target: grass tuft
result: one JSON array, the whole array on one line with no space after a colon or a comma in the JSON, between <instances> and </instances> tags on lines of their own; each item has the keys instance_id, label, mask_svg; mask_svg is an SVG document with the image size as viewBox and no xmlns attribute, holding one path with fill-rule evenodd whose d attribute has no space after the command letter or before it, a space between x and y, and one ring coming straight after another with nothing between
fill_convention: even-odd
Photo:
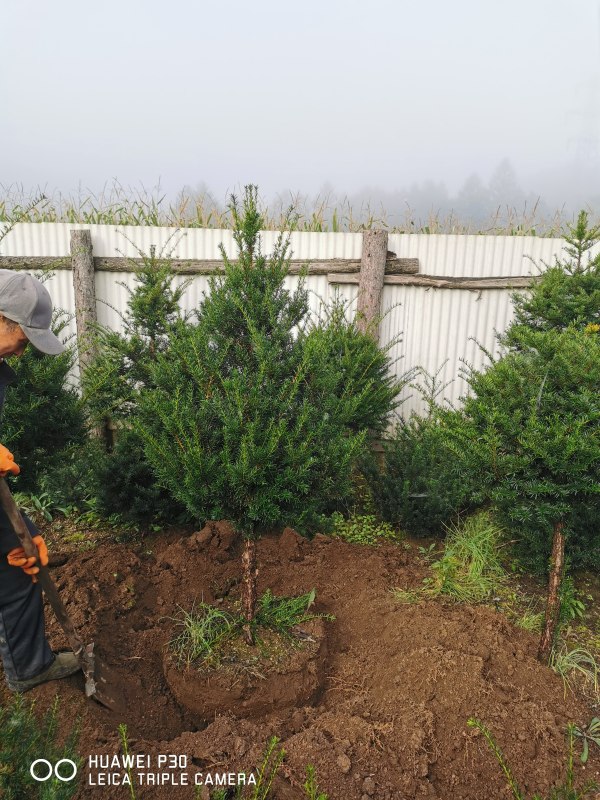
<instances>
[{"instance_id":1,"label":"grass tuft","mask_svg":"<svg viewBox=\"0 0 600 800\"><path fill-rule=\"evenodd\" d=\"M68 781L62 781L53 775L43 783L35 782L30 773L30 766L35 759L43 758L54 764L60 759L67 758L74 761L80 770L82 761L76 751L76 745L79 733L79 722L77 722L68 738L61 744L57 737L59 700L57 695L49 712L39 722L34 713L34 703L27 703L18 693L6 706L0 706L0 797L5 800L71 800L78 788L78 778Z\"/></svg>"},{"instance_id":2,"label":"grass tuft","mask_svg":"<svg viewBox=\"0 0 600 800\"><path fill-rule=\"evenodd\" d=\"M600 676L600 668L592 653L586 649L579 647L570 650L564 643L560 649L554 647L550 659L550 667L562 678L566 692L568 687L573 692L573 678L577 675L582 679L585 687L590 688L596 700L600 700L599 682Z\"/></svg>"},{"instance_id":3,"label":"grass tuft","mask_svg":"<svg viewBox=\"0 0 600 800\"><path fill-rule=\"evenodd\" d=\"M246 622L242 614L232 612L200 601L189 612L180 607L180 614L172 619L180 632L169 642L169 649L174 655L180 667L207 660L213 657L218 658L219 652L226 643L240 635ZM276 597L268 589L258 601L257 611L252 624L255 630L269 629L290 638L292 629L298 625L318 617L334 620L331 615L317 614L308 611L314 602L316 594L314 589L305 594L297 597Z\"/></svg>"},{"instance_id":4,"label":"grass tuft","mask_svg":"<svg viewBox=\"0 0 600 800\"><path fill-rule=\"evenodd\" d=\"M459 526L449 526L443 556L432 564L433 577L426 580L425 594L431 597L442 595L460 602L482 602L489 598L505 580L505 573L500 562L499 553L502 545L503 531L493 520L487 511L472 516Z\"/></svg>"}]
</instances>

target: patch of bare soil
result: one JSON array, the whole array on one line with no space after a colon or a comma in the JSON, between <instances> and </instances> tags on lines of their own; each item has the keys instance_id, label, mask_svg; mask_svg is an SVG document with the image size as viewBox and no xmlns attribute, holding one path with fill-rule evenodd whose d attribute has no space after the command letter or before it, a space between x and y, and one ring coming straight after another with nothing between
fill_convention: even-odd
<instances>
[{"instance_id":1,"label":"patch of bare soil","mask_svg":"<svg viewBox=\"0 0 600 800\"><path fill-rule=\"evenodd\" d=\"M276 800L304 799L305 766L315 765L320 788L333 800L501 800L510 796L498 766L481 735L465 725L473 715L491 728L525 793L543 792L564 777L566 724L586 725L596 712L583 698L567 693L560 678L536 661L537 637L515 627L493 608L428 602L402 606L391 596L392 587L414 588L425 576L422 561L395 544L370 549L320 536L309 542L290 531L266 537L259 543L259 594L269 588L276 595L298 595L317 588L316 611L336 616L323 624L323 648L308 654L306 663L269 675L262 692L260 679L238 694L224 678L217 690L223 708L209 705L206 680L179 674L166 680L167 648L179 607L188 610L200 600L210 603L235 599L239 591L240 545L226 523L211 523L194 535L167 534L147 540L134 551L125 545L108 543L76 556L52 571L76 625L118 675L127 706L123 713L110 712L85 699L80 675L30 692L43 712L58 691L65 724L82 715L80 750L87 764L88 756L120 753L117 724L127 723L133 753L186 755L189 773L251 772L260 764L267 740L275 733L285 749L285 760L272 787ZM138 787L137 800L193 799L193 786ZM128 786L88 786L86 766L77 798L130 798ZM576 765L578 779L600 778L600 750L592 745L587 766ZM48 608L49 637L54 647L67 645ZM323 677L310 691L293 679L312 670ZM257 703L243 707L251 695Z\"/></svg>"}]
</instances>

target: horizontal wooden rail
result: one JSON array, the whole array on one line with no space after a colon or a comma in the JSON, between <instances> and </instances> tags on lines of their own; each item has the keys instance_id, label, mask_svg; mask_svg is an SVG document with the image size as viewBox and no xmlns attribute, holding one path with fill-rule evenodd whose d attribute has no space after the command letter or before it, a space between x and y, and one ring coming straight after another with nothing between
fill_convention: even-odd
<instances>
[{"instance_id":1,"label":"horizontal wooden rail","mask_svg":"<svg viewBox=\"0 0 600 800\"><path fill-rule=\"evenodd\" d=\"M387 270L384 279L384 285L395 285L416 286L429 288L460 289L478 291L489 289L510 289L527 288L535 281L535 277L524 276L506 277L475 278L430 276L426 275L388 275ZM359 276L353 273L329 273L327 277L330 284L359 284Z\"/></svg>"},{"instance_id":2,"label":"horizontal wooden rail","mask_svg":"<svg viewBox=\"0 0 600 800\"><path fill-rule=\"evenodd\" d=\"M302 260L291 260L289 274L298 274L308 265L308 273L312 275L326 275L340 273L358 275L361 265L361 259L306 259ZM71 269L71 258L67 256L54 258L50 257L42 257L2 256L0 260L0 268L33 270L48 269ZM170 259L172 271L181 274L211 274L223 271L223 260L190 260ZM107 257L93 257L95 271L132 272L144 262L141 258ZM416 274L419 270L419 260L415 258L403 258L389 257L386 262L386 275Z\"/></svg>"}]
</instances>

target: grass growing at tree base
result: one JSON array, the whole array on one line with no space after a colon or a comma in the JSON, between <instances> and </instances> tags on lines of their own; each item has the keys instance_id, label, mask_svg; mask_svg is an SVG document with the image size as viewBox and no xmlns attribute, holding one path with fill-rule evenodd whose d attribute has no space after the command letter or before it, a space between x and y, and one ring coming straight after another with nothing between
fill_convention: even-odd
<instances>
[{"instance_id":1,"label":"grass growing at tree base","mask_svg":"<svg viewBox=\"0 0 600 800\"><path fill-rule=\"evenodd\" d=\"M431 564L432 577L426 578L422 589L412 590L395 589L394 594L400 602L411 603L423 599L433 599L441 596L460 602L478 603L488 600L505 581L506 575L500 561L500 554L504 536L502 529L495 523L490 513L481 512L468 518L461 524L449 527L443 553L440 558Z\"/></svg>"},{"instance_id":2,"label":"grass growing at tree base","mask_svg":"<svg viewBox=\"0 0 600 800\"><path fill-rule=\"evenodd\" d=\"M241 635L246 620L240 612L218 608L208 603L200 602L190 612L182 609L174 621L180 632L170 641L169 648L180 666L196 663L218 665L224 646ZM315 599L315 589L299 597L276 597L268 589L258 600L256 613L252 625L260 645L261 632L271 631L293 641L292 630L295 626L319 617L333 619L330 615L316 614L309 611Z\"/></svg>"}]
</instances>

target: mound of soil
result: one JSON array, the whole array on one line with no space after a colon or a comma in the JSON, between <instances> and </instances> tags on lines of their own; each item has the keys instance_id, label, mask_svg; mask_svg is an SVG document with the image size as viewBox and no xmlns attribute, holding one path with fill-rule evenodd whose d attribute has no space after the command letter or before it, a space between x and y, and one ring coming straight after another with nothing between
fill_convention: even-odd
<instances>
[{"instance_id":1,"label":"mound of soil","mask_svg":"<svg viewBox=\"0 0 600 800\"><path fill-rule=\"evenodd\" d=\"M282 641L280 635L267 633L266 646L272 650L276 647L282 651L275 660L268 651L263 657L259 653L239 663L239 652L236 661L221 662L219 666L200 669L194 664L181 668L172 654L167 652L164 661L164 673L168 686L181 706L205 720L229 712L238 717L260 716L276 710L280 711L293 706L312 706L324 689L327 646L324 621L317 618L303 623L301 630L302 640Z\"/></svg>"},{"instance_id":2,"label":"mound of soil","mask_svg":"<svg viewBox=\"0 0 600 800\"><path fill-rule=\"evenodd\" d=\"M289 530L259 542L259 593L269 588L276 595L300 595L316 587L316 611L335 615L335 622L325 622L328 653L322 690L310 699L300 691L292 707L276 707L266 687L262 703L242 714L234 701L205 713L164 677L163 664L179 607L189 610L196 601L216 603L237 597L240 571L240 544L226 523L212 523L197 534L168 533L145 541L136 551L122 544L104 543L95 550L73 556L53 572L76 625L118 675L127 706L125 712L113 713L85 699L80 675L31 691L42 713L58 691L65 725L82 716L80 751L83 756L120 753L117 724L127 723L132 753L185 755L193 772L250 772L260 765L268 738L278 735L286 757L272 787L277 800L304 799L305 766L314 764L320 789L332 800L473 800L510 798L501 771L481 734L465 725L469 716L482 720L493 732L525 794L543 793L564 777L566 724L586 725L596 713L585 700L566 691L560 678L536 661L537 637L512 626L500 612L488 607L427 602L401 606L389 591L394 587L418 587L427 569L412 551L391 544L369 549L318 535L311 543ZM165 786L137 788L138 800L193 799L194 787ZM77 798L129 798L129 787L86 785L88 770L86 766ZM576 764L577 780L600 778L600 749L592 747L587 765ZM48 609L49 637L54 648L67 643ZM2 687L0 700L9 697Z\"/></svg>"}]
</instances>

